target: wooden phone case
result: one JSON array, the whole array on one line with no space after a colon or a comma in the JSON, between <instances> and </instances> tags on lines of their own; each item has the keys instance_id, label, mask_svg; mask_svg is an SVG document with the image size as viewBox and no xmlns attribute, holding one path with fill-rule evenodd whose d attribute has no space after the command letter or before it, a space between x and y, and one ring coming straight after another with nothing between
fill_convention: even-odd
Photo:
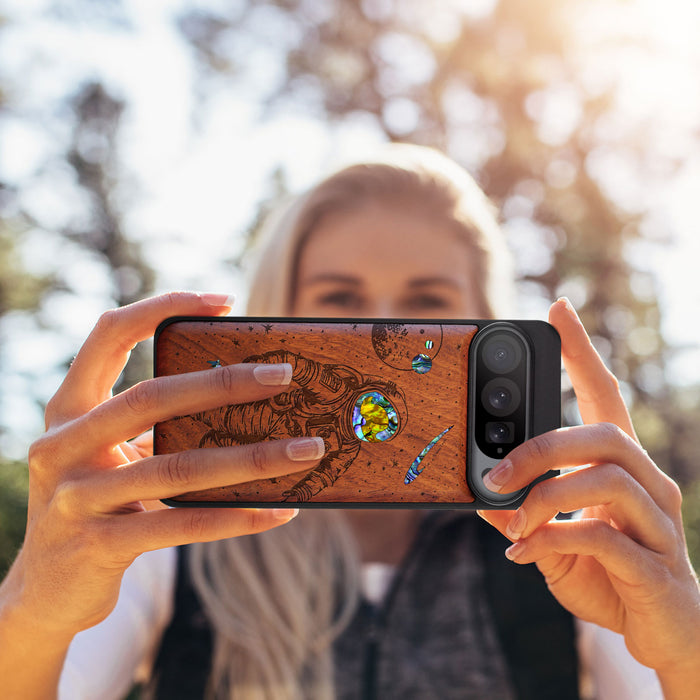
<instances>
[{"instance_id":1,"label":"wooden phone case","mask_svg":"<svg viewBox=\"0 0 700 700\"><path fill-rule=\"evenodd\" d=\"M182 416L157 424L153 435L156 455L200 447L232 445L296 436L321 436L327 452L316 468L288 476L187 493L165 502L175 505L268 505L276 503L344 507L349 505L466 506L476 501L467 484L467 402L469 346L479 327L470 322L292 320L284 318L171 318L159 326L155 343L155 375L159 376L199 370L217 371L220 366L244 362L267 363L290 362L294 370L290 389L270 399L225 407L191 416Z\"/></svg>"}]
</instances>

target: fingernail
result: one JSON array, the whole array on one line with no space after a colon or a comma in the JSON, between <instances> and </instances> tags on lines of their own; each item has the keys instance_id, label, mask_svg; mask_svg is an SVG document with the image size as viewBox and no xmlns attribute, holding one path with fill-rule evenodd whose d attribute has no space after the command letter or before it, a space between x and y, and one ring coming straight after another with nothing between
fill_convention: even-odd
<instances>
[{"instance_id":1,"label":"fingernail","mask_svg":"<svg viewBox=\"0 0 700 700\"><path fill-rule=\"evenodd\" d=\"M235 296L233 295L210 293L200 293L199 296L202 301L209 306L218 307L227 307L232 308L235 301Z\"/></svg>"},{"instance_id":2,"label":"fingernail","mask_svg":"<svg viewBox=\"0 0 700 700\"><path fill-rule=\"evenodd\" d=\"M311 437L309 438L301 438L293 440L287 443L286 450L288 457L293 461L304 461L320 459L325 454L325 445L323 439L319 437Z\"/></svg>"},{"instance_id":3,"label":"fingernail","mask_svg":"<svg viewBox=\"0 0 700 700\"><path fill-rule=\"evenodd\" d=\"M298 515L300 509L280 508L274 508L273 511L273 515L275 519L283 521L288 521L292 519Z\"/></svg>"},{"instance_id":4,"label":"fingernail","mask_svg":"<svg viewBox=\"0 0 700 700\"><path fill-rule=\"evenodd\" d=\"M519 539L527 524L527 516L522 508L518 509L506 528L506 533L511 539L515 540Z\"/></svg>"},{"instance_id":5,"label":"fingernail","mask_svg":"<svg viewBox=\"0 0 700 700\"><path fill-rule=\"evenodd\" d=\"M519 557L520 557L524 554L526 547L525 542L519 541L509 546L505 551L505 555L509 560L514 561Z\"/></svg>"},{"instance_id":6,"label":"fingernail","mask_svg":"<svg viewBox=\"0 0 700 700\"><path fill-rule=\"evenodd\" d=\"M494 492L499 492L503 486L507 483L511 476L513 470L512 463L508 460L504 460L500 464L485 475L483 481L486 488Z\"/></svg>"},{"instance_id":7,"label":"fingernail","mask_svg":"<svg viewBox=\"0 0 700 700\"><path fill-rule=\"evenodd\" d=\"M279 386L288 385L291 381L293 369L291 364L287 363L282 363L278 364L259 364L254 369L254 376L259 383L266 386Z\"/></svg>"},{"instance_id":8,"label":"fingernail","mask_svg":"<svg viewBox=\"0 0 700 700\"><path fill-rule=\"evenodd\" d=\"M569 299L565 296L561 296L557 301L563 302L567 310L573 317L577 319L579 318L577 313Z\"/></svg>"}]
</instances>

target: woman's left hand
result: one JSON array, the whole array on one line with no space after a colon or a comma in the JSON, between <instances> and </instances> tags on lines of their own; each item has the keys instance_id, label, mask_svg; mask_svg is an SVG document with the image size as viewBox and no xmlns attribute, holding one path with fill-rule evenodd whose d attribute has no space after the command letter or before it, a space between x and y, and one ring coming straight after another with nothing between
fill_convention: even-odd
<instances>
[{"instance_id":1,"label":"woman's left hand","mask_svg":"<svg viewBox=\"0 0 700 700\"><path fill-rule=\"evenodd\" d=\"M623 634L630 653L641 663L656 669L668 697L684 697L683 686L695 693L700 685L700 588L688 556L681 516L681 493L676 483L658 468L638 442L616 378L606 368L570 304L562 298L550 308L550 321L561 335L563 360L575 391L584 425L556 430L534 438L515 448L484 480L489 488L505 493L516 491L551 469L578 468L535 484L518 511L483 511L479 514L516 543L507 550L507 556L517 563L535 563L544 576L551 593L574 615ZM581 509L581 518L565 521L552 520L558 512L568 512Z\"/></svg>"}]
</instances>

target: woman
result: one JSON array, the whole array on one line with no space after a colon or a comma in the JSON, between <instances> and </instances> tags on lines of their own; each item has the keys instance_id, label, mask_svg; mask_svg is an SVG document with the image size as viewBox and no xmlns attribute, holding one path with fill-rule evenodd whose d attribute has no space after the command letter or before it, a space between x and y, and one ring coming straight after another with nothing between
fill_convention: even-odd
<instances>
[{"instance_id":1,"label":"woman","mask_svg":"<svg viewBox=\"0 0 700 700\"><path fill-rule=\"evenodd\" d=\"M358 561L380 565L379 598L394 568L411 557L426 528L420 512L309 512L279 529L251 538L235 536L260 532L289 521L294 510L162 510L151 501L189 490L296 471L317 463L322 449L313 438L213 449L171 457L151 457L148 436L125 442L159 420L224 404L268 397L284 390L289 375L285 368L227 367L220 371L151 380L111 398L111 389L133 344L150 336L159 320L172 314L225 314L231 306L223 296L182 294L148 300L103 315L47 409L47 433L31 448L29 517L25 545L2 586L0 614L1 671L11 684L9 697L45 697L54 692L73 635L107 617L115 606L124 571L140 552L187 542L219 541L191 548L189 566L180 566L175 610L155 666L159 683L175 675L182 684L192 673L177 676L178 656L172 652L199 626L213 631L211 689L235 689L234 697L355 697L363 690L356 677L358 625ZM635 659L655 669L667 698L689 698L700 681L700 591L684 545L678 487L653 464L637 442L616 381L599 360L571 306L561 299L551 307L550 318L562 337L563 357L577 394L584 425L547 434L518 447L490 475L492 490L514 491L550 469L587 465L536 486L518 512L486 511L482 516L515 543L506 555L518 563L536 562L552 594L574 615L621 634ZM505 315L504 280L509 278L497 228L483 196L464 171L432 151L405 147L378 164L360 166L338 173L295 203L271 228L251 291L249 313L342 316L472 317ZM451 616L437 613L422 629L396 629L394 678L386 679L386 667L373 668L368 677L381 698L403 693L422 698L423 666L433 669L466 644L476 659L454 657L468 682L450 686L454 697L514 697L520 671L509 668L508 642L495 631L499 607L488 600L486 565L473 546L460 546L450 552L459 565L433 560L448 579L459 568L479 602L449 609L465 620L466 638L432 633ZM130 656L139 634L112 627L112 647L99 655L103 666L127 673L117 655ZM466 515L444 526L475 545L487 538ZM168 582L147 593L142 585L124 604L152 610ZM144 636L157 643L172 614L163 605ZM580 521L549 522L558 511L584 510ZM193 585L199 594L188 617L178 613ZM154 561L155 579L166 577L158 562L173 566L172 549ZM454 541L441 528L428 549L434 552ZM433 610L424 594L417 602ZM454 673L449 662L440 673Z\"/></svg>"}]
</instances>

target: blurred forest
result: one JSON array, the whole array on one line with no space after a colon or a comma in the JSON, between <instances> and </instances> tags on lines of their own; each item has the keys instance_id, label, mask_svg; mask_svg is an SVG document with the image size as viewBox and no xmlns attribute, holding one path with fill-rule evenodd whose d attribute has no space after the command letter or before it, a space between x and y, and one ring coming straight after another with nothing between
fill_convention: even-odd
<instances>
[{"instance_id":1,"label":"blurred forest","mask_svg":"<svg viewBox=\"0 0 700 700\"><path fill-rule=\"evenodd\" d=\"M194 117L208 109L213 96L256 79L256 55L274 56L278 66L264 93L265 118L300 109L330 123L359 123L388 140L420 143L443 149L468 168L500 209L504 228L516 255L521 293L537 311L562 293L571 297L603 357L621 381L641 440L656 462L681 484L684 491L687 532L696 568L700 561L700 385L668 380L667 370L686 349L669 343L662 333L662 317L655 277L639 261L670 237L650 214L644 195L634 198L623 185L629 175L652 185L683 167L683 149L659 151L652 117L630 123L619 115L613 71L592 74L579 19L599 4L575 0L513 0L433 3L414 0L242 0L231 2L180 4L175 20L180 39L189 47L197 75ZM120 151L120 130L127 102L107 81L92 77L63 96L47 134L61 145L59 153L18 184L0 174L0 340L24 326L60 335L48 308L55 295L85 295L79 282L81 265L102 270L112 304L124 304L156 290L159 270L143 253L143 242L129 230L129 174ZM26 486L25 464L0 456L0 571L11 561L22 535ZM46 12L55 22L108 25L120 32L130 32L128 3L59 0L46 3ZM51 188L52 178L70 183L72 201L80 202L80 215L55 222L40 219L26 203L25 191L40 182ZM38 272L27 268L24 247L37 227L54 241L54 249L74 264ZM16 116L21 77L0 86L0 120ZM127 385L150 374L148 348L135 352L122 380ZM630 33L606 36L604 47L646 48ZM289 188L282 170L271 173L269 205ZM0 389L4 412L13 405L13 383L8 379ZM574 423L578 416L571 396L565 400L565 422ZM8 11L0 20L0 43L14 21ZM240 236L254 236L259 217L253 214ZM39 388L32 400L43 402L48 398ZM69 355L56 371L64 371Z\"/></svg>"}]
</instances>

